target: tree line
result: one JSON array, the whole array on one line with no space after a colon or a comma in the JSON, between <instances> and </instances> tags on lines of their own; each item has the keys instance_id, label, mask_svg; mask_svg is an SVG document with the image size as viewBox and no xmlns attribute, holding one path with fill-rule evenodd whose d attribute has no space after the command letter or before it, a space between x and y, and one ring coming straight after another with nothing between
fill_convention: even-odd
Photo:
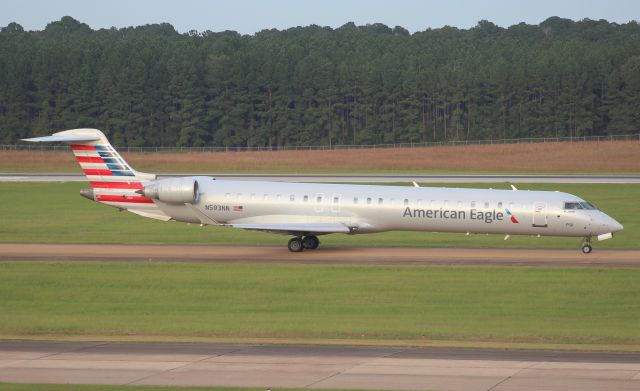
<instances>
[{"instance_id":1,"label":"tree line","mask_svg":"<svg viewBox=\"0 0 640 391\"><path fill-rule=\"evenodd\" d=\"M637 22L621 24L586 19L578 22L553 16L538 25L518 24L504 29L484 19L471 29L447 27L410 33L405 28L374 24L359 26L349 23L335 29L313 25L282 30L264 30L249 36L232 31L179 33L169 24L95 30L71 17L64 17L40 31L26 31L16 22L0 29L0 143L15 143L18 139L78 127L95 127L103 130L117 145L142 146L273 146L392 143L451 140L637 133L640 120L640 28Z\"/></svg>"}]
</instances>

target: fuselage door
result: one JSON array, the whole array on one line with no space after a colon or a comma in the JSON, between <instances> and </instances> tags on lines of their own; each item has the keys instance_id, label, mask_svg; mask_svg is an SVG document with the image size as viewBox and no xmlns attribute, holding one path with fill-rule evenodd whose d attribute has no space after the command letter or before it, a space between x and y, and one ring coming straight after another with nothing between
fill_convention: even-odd
<instances>
[{"instance_id":1,"label":"fuselage door","mask_svg":"<svg viewBox=\"0 0 640 391\"><path fill-rule=\"evenodd\" d=\"M547 203L539 202L534 203L533 220L533 224L532 222L533 227L548 227L548 221L546 209Z\"/></svg>"}]
</instances>

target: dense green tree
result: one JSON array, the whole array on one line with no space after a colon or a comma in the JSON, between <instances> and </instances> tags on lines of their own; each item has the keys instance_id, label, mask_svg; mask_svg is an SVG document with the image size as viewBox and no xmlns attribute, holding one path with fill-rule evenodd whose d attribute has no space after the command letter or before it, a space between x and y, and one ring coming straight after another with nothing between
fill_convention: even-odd
<instances>
[{"instance_id":1,"label":"dense green tree","mask_svg":"<svg viewBox=\"0 0 640 391\"><path fill-rule=\"evenodd\" d=\"M390 27L380 24L357 26L350 22L336 29L314 25L283 30L264 30L249 36L230 31L180 34L169 24L95 30L71 17L64 17L40 31L26 31L16 22L0 29L0 143L15 143L18 139L76 127L96 127L104 130L118 145L147 146L258 146L263 147L386 143L524 137L601 135L638 132L640 121L640 28L636 22L620 24L585 19L577 22L552 16L538 25L517 24L504 29L484 19L468 31L447 26L411 34L401 26Z\"/></svg>"}]
</instances>

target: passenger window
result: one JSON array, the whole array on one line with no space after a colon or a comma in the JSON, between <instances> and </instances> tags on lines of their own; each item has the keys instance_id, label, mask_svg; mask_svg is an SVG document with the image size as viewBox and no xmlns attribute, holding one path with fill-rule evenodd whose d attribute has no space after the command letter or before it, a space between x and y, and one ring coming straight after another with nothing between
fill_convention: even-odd
<instances>
[{"instance_id":1,"label":"passenger window","mask_svg":"<svg viewBox=\"0 0 640 391\"><path fill-rule=\"evenodd\" d=\"M238 193L237 196L238 200L241 200L242 198L242 193Z\"/></svg>"},{"instance_id":2,"label":"passenger window","mask_svg":"<svg viewBox=\"0 0 640 391\"><path fill-rule=\"evenodd\" d=\"M417 201L417 206L420 207L422 206L422 201L423 200L419 199Z\"/></svg>"},{"instance_id":3,"label":"passenger window","mask_svg":"<svg viewBox=\"0 0 640 391\"><path fill-rule=\"evenodd\" d=\"M303 200L304 202L308 202L308 195L304 195Z\"/></svg>"},{"instance_id":4,"label":"passenger window","mask_svg":"<svg viewBox=\"0 0 640 391\"><path fill-rule=\"evenodd\" d=\"M383 198L378 198L378 204L381 205L383 204Z\"/></svg>"},{"instance_id":5,"label":"passenger window","mask_svg":"<svg viewBox=\"0 0 640 391\"><path fill-rule=\"evenodd\" d=\"M457 204L458 208L461 208L463 204L462 201L458 201Z\"/></svg>"},{"instance_id":6,"label":"passenger window","mask_svg":"<svg viewBox=\"0 0 640 391\"><path fill-rule=\"evenodd\" d=\"M333 199L333 203L336 204L339 202L339 197L334 197Z\"/></svg>"},{"instance_id":7,"label":"passenger window","mask_svg":"<svg viewBox=\"0 0 640 391\"><path fill-rule=\"evenodd\" d=\"M231 198L231 194L230 193L226 193L225 196L226 199L230 199Z\"/></svg>"},{"instance_id":8,"label":"passenger window","mask_svg":"<svg viewBox=\"0 0 640 391\"><path fill-rule=\"evenodd\" d=\"M502 202L498 202L497 206L499 210L500 209L501 209L503 205L503 203Z\"/></svg>"},{"instance_id":9,"label":"passenger window","mask_svg":"<svg viewBox=\"0 0 640 391\"><path fill-rule=\"evenodd\" d=\"M263 199L265 201L269 200L268 199L268 194L264 194Z\"/></svg>"},{"instance_id":10,"label":"passenger window","mask_svg":"<svg viewBox=\"0 0 640 391\"><path fill-rule=\"evenodd\" d=\"M276 197L277 202L278 201L281 201L282 196L280 195L282 194L278 194Z\"/></svg>"},{"instance_id":11,"label":"passenger window","mask_svg":"<svg viewBox=\"0 0 640 391\"><path fill-rule=\"evenodd\" d=\"M446 209L449 205L449 204L448 200L445 200L444 202L444 206Z\"/></svg>"},{"instance_id":12,"label":"passenger window","mask_svg":"<svg viewBox=\"0 0 640 391\"><path fill-rule=\"evenodd\" d=\"M409 200L408 199L404 199L404 204L406 207L409 203Z\"/></svg>"},{"instance_id":13,"label":"passenger window","mask_svg":"<svg viewBox=\"0 0 640 391\"><path fill-rule=\"evenodd\" d=\"M355 204L359 203L358 202L358 197L354 197L353 202Z\"/></svg>"},{"instance_id":14,"label":"passenger window","mask_svg":"<svg viewBox=\"0 0 640 391\"><path fill-rule=\"evenodd\" d=\"M490 203L489 202L485 202L484 204L484 208L489 208L490 207Z\"/></svg>"},{"instance_id":15,"label":"passenger window","mask_svg":"<svg viewBox=\"0 0 640 391\"><path fill-rule=\"evenodd\" d=\"M476 207L476 203L475 201L471 201L471 205L470 203L471 208L475 208Z\"/></svg>"},{"instance_id":16,"label":"passenger window","mask_svg":"<svg viewBox=\"0 0 640 391\"><path fill-rule=\"evenodd\" d=\"M321 203L322 201L322 196L317 196L316 201L317 203Z\"/></svg>"},{"instance_id":17,"label":"passenger window","mask_svg":"<svg viewBox=\"0 0 640 391\"><path fill-rule=\"evenodd\" d=\"M250 198L252 199L250 200L255 200L255 193L251 193Z\"/></svg>"},{"instance_id":18,"label":"passenger window","mask_svg":"<svg viewBox=\"0 0 640 391\"><path fill-rule=\"evenodd\" d=\"M294 202L295 200L295 196L294 195L290 195L290 202Z\"/></svg>"},{"instance_id":19,"label":"passenger window","mask_svg":"<svg viewBox=\"0 0 640 391\"><path fill-rule=\"evenodd\" d=\"M369 196L366 200L367 200L367 204L371 204L372 200Z\"/></svg>"}]
</instances>

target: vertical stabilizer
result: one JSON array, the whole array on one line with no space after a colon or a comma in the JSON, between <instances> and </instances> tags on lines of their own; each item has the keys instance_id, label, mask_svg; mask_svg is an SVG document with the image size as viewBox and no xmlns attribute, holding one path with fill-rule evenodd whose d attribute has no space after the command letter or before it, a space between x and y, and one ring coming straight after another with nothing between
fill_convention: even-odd
<instances>
[{"instance_id":1,"label":"vertical stabilizer","mask_svg":"<svg viewBox=\"0 0 640 391\"><path fill-rule=\"evenodd\" d=\"M38 142L61 142L68 143L85 175L92 189L83 189L81 193L84 197L119 208L134 211L159 212L153 200L136 193L136 190L142 189L144 183L156 179L156 175L136 171L129 165L111 145L104 134L98 129L74 129L56 133L49 136L26 139L23 141Z\"/></svg>"}]
</instances>

